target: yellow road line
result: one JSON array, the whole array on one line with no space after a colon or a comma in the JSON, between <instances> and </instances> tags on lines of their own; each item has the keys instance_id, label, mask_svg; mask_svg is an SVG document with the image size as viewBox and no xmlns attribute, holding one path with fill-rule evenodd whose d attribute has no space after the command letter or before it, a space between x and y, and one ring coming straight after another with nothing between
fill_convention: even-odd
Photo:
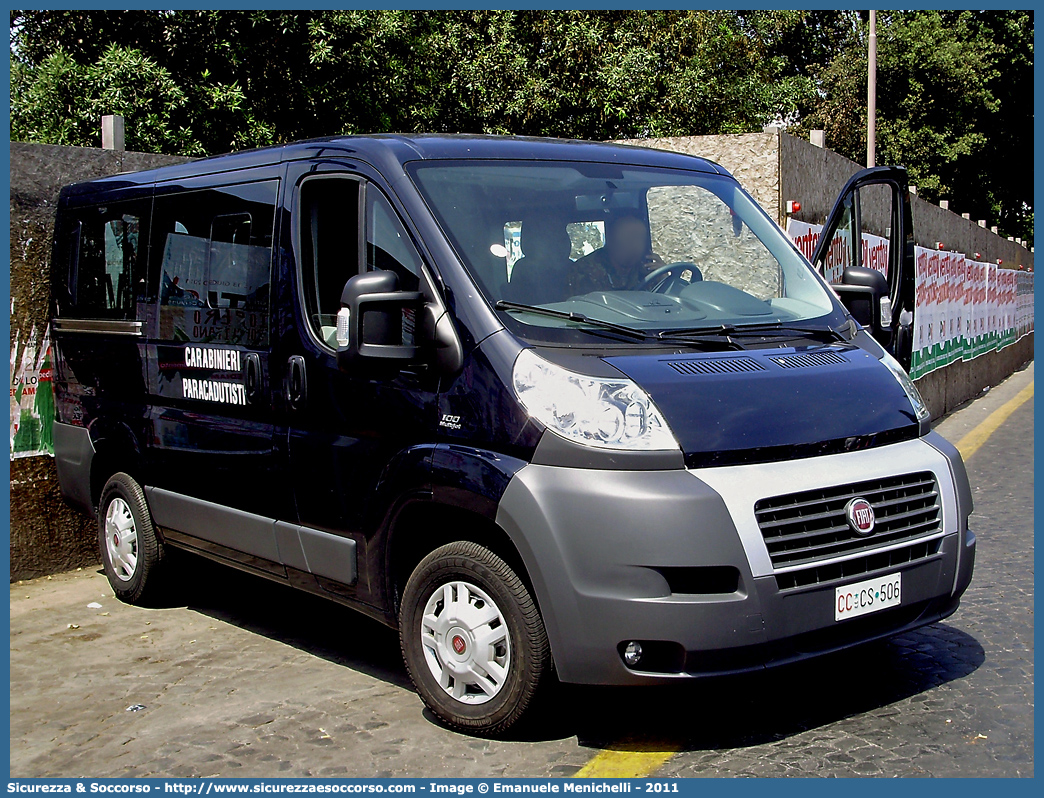
<instances>
[{"instance_id":1,"label":"yellow road line","mask_svg":"<svg viewBox=\"0 0 1044 798\"><path fill-rule=\"evenodd\" d=\"M641 778L651 775L680 750L681 745L671 742L645 741L622 741L614 744L614 748L602 750L574 775L580 778Z\"/></svg>"},{"instance_id":2,"label":"yellow road line","mask_svg":"<svg viewBox=\"0 0 1044 798\"><path fill-rule=\"evenodd\" d=\"M982 422L963 437L956 445L964 460L967 461L1008 418L1011 414L1027 401L1033 397L1034 385L1031 381L1027 386L1020 391L1017 395L993 412Z\"/></svg>"},{"instance_id":3,"label":"yellow road line","mask_svg":"<svg viewBox=\"0 0 1044 798\"><path fill-rule=\"evenodd\" d=\"M679 744L671 742L625 740L599 752L582 768L574 776L582 778L643 778L653 774L682 748ZM1014 397L992 413L982 422L955 444L966 462L988 439L1020 406L1033 397L1034 387L1032 382Z\"/></svg>"}]
</instances>

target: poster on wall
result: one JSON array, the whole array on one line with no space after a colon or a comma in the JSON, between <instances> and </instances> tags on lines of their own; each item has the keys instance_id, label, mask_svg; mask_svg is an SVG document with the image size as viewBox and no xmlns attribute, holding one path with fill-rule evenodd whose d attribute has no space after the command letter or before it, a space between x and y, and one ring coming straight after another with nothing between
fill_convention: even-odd
<instances>
[{"instance_id":1,"label":"poster on wall","mask_svg":"<svg viewBox=\"0 0 1044 798\"><path fill-rule=\"evenodd\" d=\"M963 359L964 340L964 314L965 310L964 287L966 272L965 256L961 253L947 252L946 284L948 331L946 347L945 363L949 364Z\"/></svg>"},{"instance_id":2,"label":"poster on wall","mask_svg":"<svg viewBox=\"0 0 1044 798\"><path fill-rule=\"evenodd\" d=\"M1018 271L1017 275L1016 298L1016 338L1020 339L1033 331L1033 305L1034 283L1034 272Z\"/></svg>"},{"instance_id":3,"label":"poster on wall","mask_svg":"<svg viewBox=\"0 0 1044 798\"><path fill-rule=\"evenodd\" d=\"M986 266L988 270L986 303L987 311L987 337L986 346L988 350L996 349L999 341L997 304L998 265L991 263Z\"/></svg>"},{"instance_id":4,"label":"poster on wall","mask_svg":"<svg viewBox=\"0 0 1044 798\"><path fill-rule=\"evenodd\" d=\"M865 267L878 271L886 277L888 276L889 251L889 242L887 238L866 233L861 234L862 242L862 262Z\"/></svg>"},{"instance_id":5,"label":"poster on wall","mask_svg":"<svg viewBox=\"0 0 1044 798\"><path fill-rule=\"evenodd\" d=\"M1018 340L1019 336L1016 318L1018 286L1018 271L1010 269L1004 269L1003 288L1004 324L1002 348L1013 344Z\"/></svg>"},{"instance_id":6,"label":"poster on wall","mask_svg":"<svg viewBox=\"0 0 1044 798\"><path fill-rule=\"evenodd\" d=\"M915 379L939 367L943 354L946 326L944 311L942 280L942 253L915 245L915 305L913 347L910 374Z\"/></svg>"},{"instance_id":7,"label":"poster on wall","mask_svg":"<svg viewBox=\"0 0 1044 798\"><path fill-rule=\"evenodd\" d=\"M11 351L10 436L10 459L43 455L54 456L53 435L54 407L51 370L52 365L49 326L45 326L43 340L38 344L37 329L33 328L24 342L20 342L20 336L16 333Z\"/></svg>"},{"instance_id":8,"label":"poster on wall","mask_svg":"<svg viewBox=\"0 0 1044 798\"><path fill-rule=\"evenodd\" d=\"M966 259L965 308L965 345L962 358L969 360L978 357L987 351L988 336L987 331L988 314L987 295L989 264Z\"/></svg>"},{"instance_id":9,"label":"poster on wall","mask_svg":"<svg viewBox=\"0 0 1044 798\"><path fill-rule=\"evenodd\" d=\"M962 253L941 251L915 246L915 317L910 375L915 379L953 362L970 360L987 352L1005 348L1033 330L1033 311L1034 273L1001 268L996 264L971 260ZM811 261L824 227L788 218L787 233L799 250ZM887 238L864 233L861 237L863 264L887 276L889 251ZM849 241L841 232L833 241L824 265L828 282L838 282L850 256Z\"/></svg>"},{"instance_id":10,"label":"poster on wall","mask_svg":"<svg viewBox=\"0 0 1044 798\"><path fill-rule=\"evenodd\" d=\"M814 225L788 217L787 224L787 233L802 254L811 262L812 257L822 231L822 225Z\"/></svg>"},{"instance_id":11,"label":"poster on wall","mask_svg":"<svg viewBox=\"0 0 1044 798\"><path fill-rule=\"evenodd\" d=\"M851 264L850 232L846 230L839 230L832 241L825 263L827 281L834 283L839 282L844 268ZM876 270L887 276L889 251L889 241L884 237L863 233L861 239L863 265ZM811 260L823 229L823 225L815 225L790 218L787 223L787 234L806 258Z\"/></svg>"}]
</instances>

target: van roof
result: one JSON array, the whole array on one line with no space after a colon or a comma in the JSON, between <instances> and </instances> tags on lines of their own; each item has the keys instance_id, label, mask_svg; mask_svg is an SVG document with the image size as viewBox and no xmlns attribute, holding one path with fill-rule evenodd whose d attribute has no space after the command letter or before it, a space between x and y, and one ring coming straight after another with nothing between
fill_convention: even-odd
<instances>
[{"instance_id":1,"label":"van roof","mask_svg":"<svg viewBox=\"0 0 1044 798\"><path fill-rule=\"evenodd\" d=\"M694 156L641 146L549 138L460 134L375 134L369 135L324 137L205 158L143 171L125 173L69 186L63 192L64 197L85 200L92 194L232 171L318 157L363 160L380 171L390 180L403 172L403 165L410 161L442 159L499 159L555 161L587 161L678 168L724 174L729 173L712 161Z\"/></svg>"}]
</instances>

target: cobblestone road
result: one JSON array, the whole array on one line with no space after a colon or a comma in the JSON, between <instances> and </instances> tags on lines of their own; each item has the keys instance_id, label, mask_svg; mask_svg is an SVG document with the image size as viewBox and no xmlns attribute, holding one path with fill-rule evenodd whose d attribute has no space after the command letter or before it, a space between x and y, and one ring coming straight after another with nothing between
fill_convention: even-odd
<instances>
[{"instance_id":1,"label":"cobblestone road","mask_svg":"<svg viewBox=\"0 0 1044 798\"><path fill-rule=\"evenodd\" d=\"M883 643L765 674L732 678L671 690L562 689L525 739L482 741L446 731L427 716L407 680L394 632L336 605L190 558L177 605L147 610L116 602L102 575L89 569L11 586L11 776L570 776L605 748L649 747L675 751L656 776L880 775L885 776L1033 776L1033 409L1030 401L1018 409L968 461L977 507L972 521L979 540L976 576L957 614L945 622ZM954 442L1033 379L1032 366L942 423L940 431Z\"/></svg>"}]
</instances>

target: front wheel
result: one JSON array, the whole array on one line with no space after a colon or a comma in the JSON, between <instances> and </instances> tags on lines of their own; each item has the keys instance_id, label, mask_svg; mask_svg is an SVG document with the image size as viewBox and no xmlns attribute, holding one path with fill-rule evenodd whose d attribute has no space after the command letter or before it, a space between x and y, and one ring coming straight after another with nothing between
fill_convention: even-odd
<instances>
[{"instance_id":1,"label":"front wheel","mask_svg":"<svg viewBox=\"0 0 1044 798\"><path fill-rule=\"evenodd\" d=\"M400 640L405 662L415 686L428 708L448 725L461 731L487 736L502 735L525 714L551 670L551 654L544 626L534 601L522 580L504 560L479 544L458 541L438 548L420 562L406 584L399 616Z\"/></svg>"}]
</instances>

